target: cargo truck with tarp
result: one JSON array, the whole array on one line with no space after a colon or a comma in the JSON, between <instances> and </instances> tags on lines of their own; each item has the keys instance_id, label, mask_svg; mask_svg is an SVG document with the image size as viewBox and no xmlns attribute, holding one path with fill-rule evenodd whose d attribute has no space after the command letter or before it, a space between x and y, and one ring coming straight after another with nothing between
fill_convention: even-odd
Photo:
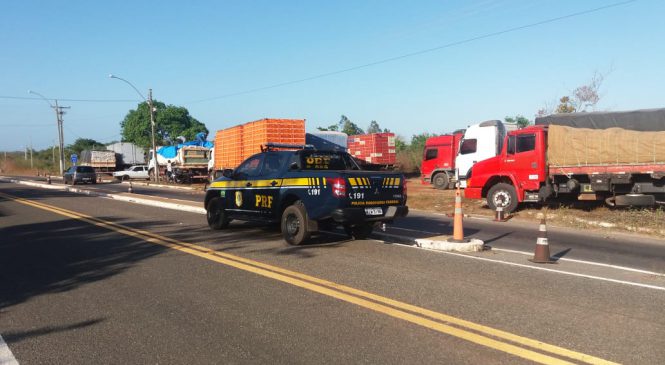
<instances>
[{"instance_id":1,"label":"cargo truck with tarp","mask_svg":"<svg viewBox=\"0 0 665 365\"><path fill-rule=\"evenodd\" d=\"M149 152L149 162L148 166L150 177L154 176L156 170L161 176L165 176L168 170L167 165L171 163L172 173L172 180L177 183L188 183L197 180L208 180L208 164L211 156L212 142L206 141L204 134L198 133L196 141L192 141L181 143L177 145L158 147L156 159L152 157L152 151Z\"/></svg>"},{"instance_id":2,"label":"cargo truck with tarp","mask_svg":"<svg viewBox=\"0 0 665 365\"><path fill-rule=\"evenodd\" d=\"M78 160L78 164L82 166L89 166L93 168L96 172L110 172L115 171L116 167L116 157L115 152L111 151L84 150L80 152L80 156Z\"/></svg>"},{"instance_id":3,"label":"cargo truck with tarp","mask_svg":"<svg viewBox=\"0 0 665 365\"><path fill-rule=\"evenodd\" d=\"M557 115L535 120L537 125L507 133L501 155L476 163L472 168L465 192L467 198L486 198L489 208L503 207L505 211L513 211L521 202L541 202L569 197L585 201L604 201L611 206L647 206L665 204L665 109L610 113L577 113L573 115ZM585 128L581 127L597 127L602 129Z\"/></svg>"}]
</instances>

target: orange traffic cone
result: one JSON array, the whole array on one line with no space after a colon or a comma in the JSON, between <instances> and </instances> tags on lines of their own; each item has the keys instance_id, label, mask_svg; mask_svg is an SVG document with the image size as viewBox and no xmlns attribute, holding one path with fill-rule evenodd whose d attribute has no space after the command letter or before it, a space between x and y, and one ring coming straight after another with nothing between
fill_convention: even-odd
<instances>
[{"instance_id":1,"label":"orange traffic cone","mask_svg":"<svg viewBox=\"0 0 665 365\"><path fill-rule=\"evenodd\" d=\"M48 175L47 176L47 181L46 179L47 184L51 184L52 182L51 183L51 178L50 174Z\"/></svg>"},{"instance_id":2,"label":"orange traffic cone","mask_svg":"<svg viewBox=\"0 0 665 365\"><path fill-rule=\"evenodd\" d=\"M133 193L133 190L131 181L129 182L128 193Z\"/></svg>"},{"instance_id":3,"label":"orange traffic cone","mask_svg":"<svg viewBox=\"0 0 665 365\"><path fill-rule=\"evenodd\" d=\"M462 243L466 243L470 240L464 238L463 225L463 215L461 193L459 184L456 191L455 199L454 218L453 225L454 223L453 232L453 238L449 242Z\"/></svg>"},{"instance_id":4,"label":"orange traffic cone","mask_svg":"<svg viewBox=\"0 0 665 365\"><path fill-rule=\"evenodd\" d=\"M547 235L546 220L545 213L541 219L539 227L539 234L537 239L536 246L533 259L528 260L535 263L556 263L556 261L550 259L550 254L549 245Z\"/></svg>"}]
</instances>

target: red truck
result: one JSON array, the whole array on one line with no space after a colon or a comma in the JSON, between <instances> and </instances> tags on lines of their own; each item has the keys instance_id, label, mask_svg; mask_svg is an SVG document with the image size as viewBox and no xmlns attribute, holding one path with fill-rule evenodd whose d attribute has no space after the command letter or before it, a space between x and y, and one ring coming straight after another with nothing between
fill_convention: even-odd
<instances>
[{"instance_id":1,"label":"red truck","mask_svg":"<svg viewBox=\"0 0 665 365\"><path fill-rule=\"evenodd\" d=\"M665 132L653 130L654 126L665 122L665 109L661 109L662 113L656 116L660 122L648 124L650 129L628 130L620 128L596 129L570 127L553 123L533 126L510 132L506 136L501 153L495 157L477 163L473 166L465 191L465 198L477 199L486 198L489 208L503 207L505 212L512 212L521 202L543 202L568 196L581 200L604 200L609 206L647 206L665 203ZM585 113L584 118L616 122L617 116ZM592 123L599 126L604 123Z\"/></svg>"},{"instance_id":2,"label":"red truck","mask_svg":"<svg viewBox=\"0 0 665 365\"><path fill-rule=\"evenodd\" d=\"M427 138L421 164L421 182L424 184L431 183L436 189L448 189L455 177L455 160L457 155L459 143L463 136L463 132Z\"/></svg>"}]
</instances>

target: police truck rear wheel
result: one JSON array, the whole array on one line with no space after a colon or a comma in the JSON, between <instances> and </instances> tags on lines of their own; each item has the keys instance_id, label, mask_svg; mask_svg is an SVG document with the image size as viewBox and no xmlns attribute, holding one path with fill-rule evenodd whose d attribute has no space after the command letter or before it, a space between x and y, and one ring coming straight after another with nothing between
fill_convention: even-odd
<instances>
[{"instance_id":1,"label":"police truck rear wheel","mask_svg":"<svg viewBox=\"0 0 665 365\"><path fill-rule=\"evenodd\" d=\"M300 245L306 242L310 238L311 234L308 229L307 222L307 212L302 202L298 201L287 207L284 211L281 218L281 232L286 242L292 245Z\"/></svg>"},{"instance_id":2,"label":"police truck rear wheel","mask_svg":"<svg viewBox=\"0 0 665 365\"><path fill-rule=\"evenodd\" d=\"M449 178L447 174L445 173L437 173L432 179L432 183L435 188L438 189L447 189L449 185Z\"/></svg>"},{"instance_id":3,"label":"police truck rear wheel","mask_svg":"<svg viewBox=\"0 0 665 365\"><path fill-rule=\"evenodd\" d=\"M515 189L512 185L505 183L500 183L493 186L488 192L487 197L487 201L488 205L491 210L495 211L497 207L502 207L505 214L510 213L514 211L517 207L518 203L517 198L517 194Z\"/></svg>"},{"instance_id":4,"label":"police truck rear wheel","mask_svg":"<svg viewBox=\"0 0 665 365\"><path fill-rule=\"evenodd\" d=\"M222 202L220 198L213 198L208 204L206 208L206 216L209 227L214 230L219 230L223 229L227 227L230 221L227 217L226 213L223 207Z\"/></svg>"}]
</instances>

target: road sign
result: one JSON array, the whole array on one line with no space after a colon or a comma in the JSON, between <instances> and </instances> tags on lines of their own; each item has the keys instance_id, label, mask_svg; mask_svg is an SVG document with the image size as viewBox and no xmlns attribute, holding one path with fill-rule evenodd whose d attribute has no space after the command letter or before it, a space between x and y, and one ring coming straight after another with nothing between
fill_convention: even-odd
<instances>
[{"instance_id":1,"label":"road sign","mask_svg":"<svg viewBox=\"0 0 665 365\"><path fill-rule=\"evenodd\" d=\"M72 154L71 157L71 161L73 165L76 165L78 158L79 157L75 154Z\"/></svg>"}]
</instances>

